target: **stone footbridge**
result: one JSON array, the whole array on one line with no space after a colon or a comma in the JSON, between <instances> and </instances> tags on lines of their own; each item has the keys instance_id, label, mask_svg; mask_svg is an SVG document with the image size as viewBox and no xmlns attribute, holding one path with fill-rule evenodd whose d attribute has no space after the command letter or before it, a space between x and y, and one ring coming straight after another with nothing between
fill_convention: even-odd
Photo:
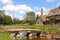
<instances>
[{"instance_id":1,"label":"stone footbridge","mask_svg":"<svg viewBox=\"0 0 60 40\"><path fill-rule=\"evenodd\" d=\"M40 36L41 32L41 30L37 29L6 29L6 32L13 33L15 33L15 36L19 35L18 34L23 32L27 37L30 36L32 36L34 32L35 34L36 32L36 36Z\"/></svg>"}]
</instances>

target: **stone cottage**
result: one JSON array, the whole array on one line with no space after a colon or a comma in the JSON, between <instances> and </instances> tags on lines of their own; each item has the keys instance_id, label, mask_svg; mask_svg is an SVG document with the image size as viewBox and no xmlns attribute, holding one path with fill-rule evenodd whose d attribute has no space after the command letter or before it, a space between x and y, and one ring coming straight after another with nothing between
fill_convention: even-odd
<instances>
[{"instance_id":1,"label":"stone cottage","mask_svg":"<svg viewBox=\"0 0 60 40\"><path fill-rule=\"evenodd\" d=\"M47 15L43 15L44 11L42 7L41 10L41 14L37 20L36 24L39 25L43 25L43 22L47 20L52 17L59 18L60 18L60 6L58 7L50 10L50 11ZM59 24L60 26L60 23ZM57 23L57 25L58 25L58 24Z\"/></svg>"}]
</instances>

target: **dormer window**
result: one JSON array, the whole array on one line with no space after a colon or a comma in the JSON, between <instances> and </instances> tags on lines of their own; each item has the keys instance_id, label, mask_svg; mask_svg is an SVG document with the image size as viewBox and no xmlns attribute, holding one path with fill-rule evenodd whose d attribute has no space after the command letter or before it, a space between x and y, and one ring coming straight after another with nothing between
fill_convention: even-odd
<instances>
[{"instance_id":1,"label":"dormer window","mask_svg":"<svg viewBox=\"0 0 60 40\"><path fill-rule=\"evenodd\" d=\"M53 12L55 11L51 10L52 13L55 13Z\"/></svg>"}]
</instances>

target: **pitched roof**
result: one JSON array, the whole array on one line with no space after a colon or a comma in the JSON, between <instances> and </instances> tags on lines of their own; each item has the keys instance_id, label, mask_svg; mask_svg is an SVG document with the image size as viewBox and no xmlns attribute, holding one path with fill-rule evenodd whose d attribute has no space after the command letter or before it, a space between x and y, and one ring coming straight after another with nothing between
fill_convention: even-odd
<instances>
[{"instance_id":1,"label":"pitched roof","mask_svg":"<svg viewBox=\"0 0 60 40\"><path fill-rule=\"evenodd\" d=\"M51 10L50 10L49 14L45 16L49 16L58 15L60 14L60 10L59 7Z\"/></svg>"}]
</instances>

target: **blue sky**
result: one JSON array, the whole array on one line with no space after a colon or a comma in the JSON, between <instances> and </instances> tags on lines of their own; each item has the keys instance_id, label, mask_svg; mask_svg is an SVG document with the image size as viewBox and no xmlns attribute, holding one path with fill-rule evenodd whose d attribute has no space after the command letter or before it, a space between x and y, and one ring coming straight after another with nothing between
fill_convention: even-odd
<instances>
[{"instance_id":1,"label":"blue sky","mask_svg":"<svg viewBox=\"0 0 60 40\"><path fill-rule=\"evenodd\" d=\"M0 10L5 10L5 14L10 15L13 19L13 15L14 13L14 17L15 17L21 20L24 19L24 14L25 16L26 12L32 11L35 12L36 16L37 14L40 15L41 14L40 9L43 8L44 10L44 14L48 14L49 11L54 8L58 7L58 6L60 2L60 0L0 0Z\"/></svg>"}]
</instances>

